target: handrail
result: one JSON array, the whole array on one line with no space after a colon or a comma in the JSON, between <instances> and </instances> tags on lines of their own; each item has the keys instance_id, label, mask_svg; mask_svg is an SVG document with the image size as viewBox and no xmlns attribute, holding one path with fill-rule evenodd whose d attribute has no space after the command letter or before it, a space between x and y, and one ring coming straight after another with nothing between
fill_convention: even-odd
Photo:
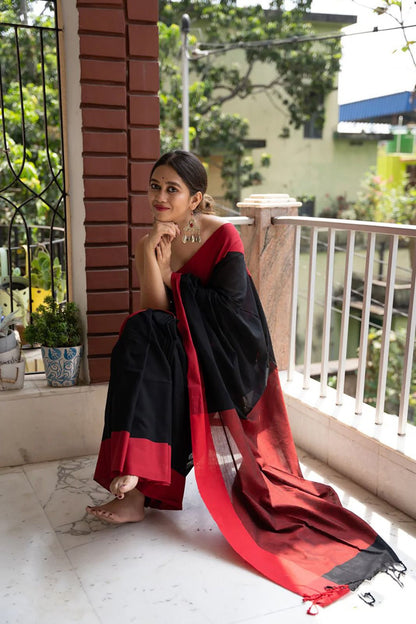
<instances>
[{"instance_id":1,"label":"handrail","mask_svg":"<svg viewBox=\"0 0 416 624\"><path fill-rule=\"evenodd\" d=\"M236 225L252 225L255 223L255 219L251 217L245 216L229 216L231 217L225 216L227 217L221 217L221 219L225 221L223 222L228 222L233 224Z\"/></svg>"},{"instance_id":2,"label":"handrail","mask_svg":"<svg viewBox=\"0 0 416 624\"><path fill-rule=\"evenodd\" d=\"M391 234L401 236L405 236L416 237L416 225L406 225L363 221L343 219L336 219L312 217L286 216L271 217L272 224L300 225L305 226L320 227L338 230L352 230L364 232L376 232L382 234Z\"/></svg>"}]
</instances>

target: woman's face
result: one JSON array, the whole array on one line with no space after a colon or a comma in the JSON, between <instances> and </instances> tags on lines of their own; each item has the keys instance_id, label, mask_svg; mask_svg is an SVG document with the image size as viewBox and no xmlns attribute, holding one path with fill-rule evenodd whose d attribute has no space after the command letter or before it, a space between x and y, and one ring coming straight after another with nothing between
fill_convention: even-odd
<instances>
[{"instance_id":1,"label":"woman's face","mask_svg":"<svg viewBox=\"0 0 416 624\"><path fill-rule=\"evenodd\" d=\"M150 180L148 194L149 202L155 219L159 221L172 221L180 225L184 224L189 218L191 211L195 209L202 199L202 193L199 192L192 196L188 188L182 179L170 165L161 165L154 170Z\"/></svg>"}]
</instances>

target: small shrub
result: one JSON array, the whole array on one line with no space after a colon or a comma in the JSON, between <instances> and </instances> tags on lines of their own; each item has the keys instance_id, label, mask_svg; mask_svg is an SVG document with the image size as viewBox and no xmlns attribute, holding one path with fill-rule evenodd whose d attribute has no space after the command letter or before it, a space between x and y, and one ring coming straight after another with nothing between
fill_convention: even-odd
<instances>
[{"instance_id":1,"label":"small shrub","mask_svg":"<svg viewBox=\"0 0 416 624\"><path fill-rule=\"evenodd\" d=\"M26 327L24 331L24 337L27 342L32 345L37 344L50 347L69 347L81 345L82 340L82 336L79 309L75 303L69 302L63 304L59 304L49 295L34 313L33 311L31 324Z\"/></svg>"}]
</instances>

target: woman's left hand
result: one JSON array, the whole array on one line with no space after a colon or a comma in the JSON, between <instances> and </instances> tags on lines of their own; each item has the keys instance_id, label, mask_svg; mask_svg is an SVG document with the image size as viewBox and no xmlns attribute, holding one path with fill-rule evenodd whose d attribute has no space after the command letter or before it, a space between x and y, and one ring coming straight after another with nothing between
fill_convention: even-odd
<instances>
[{"instance_id":1,"label":"woman's left hand","mask_svg":"<svg viewBox=\"0 0 416 624\"><path fill-rule=\"evenodd\" d=\"M171 239L166 235L161 238L159 243L156 248L156 256L158 264L162 277L164 283L167 287L171 288L171 276L172 272L171 265Z\"/></svg>"}]
</instances>

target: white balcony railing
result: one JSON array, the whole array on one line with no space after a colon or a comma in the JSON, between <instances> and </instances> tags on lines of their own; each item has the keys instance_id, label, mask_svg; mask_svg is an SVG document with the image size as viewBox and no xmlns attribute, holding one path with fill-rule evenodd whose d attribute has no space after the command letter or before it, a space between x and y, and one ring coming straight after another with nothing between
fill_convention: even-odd
<instances>
[{"instance_id":1,"label":"white balcony railing","mask_svg":"<svg viewBox=\"0 0 416 624\"><path fill-rule=\"evenodd\" d=\"M384 413L394 293L398 266L397 260L400 237L416 238L416 226L387 224L357 221L286 216L272 218L273 225L291 225L295 226L294 265L294 276L292 284L292 302L290 348L288 372L288 380L292 380L296 361L296 335L299 298L299 281L301 238L302 228L308 228L310 233L306 307L305 340L303 363L303 388L308 389L311 376L312 354L312 343L314 332L314 311L317 268L318 233L327 232L326 245L326 268L323 306L323 324L320 366L320 397L327 397L330 343L331 339L331 316L333 312L334 263L336 232L346 231L345 266L344 270L337 377L336 405L343 405L351 306L351 294L354 256L356 252L356 234L360 233L360 237L366 239L361 311L361 319L355 403L355 414L361 414L363 406L369 330L376 245L376 237L381 235L388 240L388 255L383 312L382 332L375 415L375 424L382 424ZM414 265L408 272L410 294L407 315L406 336L397 433L404 436L406 431L412 371L416 321L416 268Z\"/></svg>"}]
</instances>

